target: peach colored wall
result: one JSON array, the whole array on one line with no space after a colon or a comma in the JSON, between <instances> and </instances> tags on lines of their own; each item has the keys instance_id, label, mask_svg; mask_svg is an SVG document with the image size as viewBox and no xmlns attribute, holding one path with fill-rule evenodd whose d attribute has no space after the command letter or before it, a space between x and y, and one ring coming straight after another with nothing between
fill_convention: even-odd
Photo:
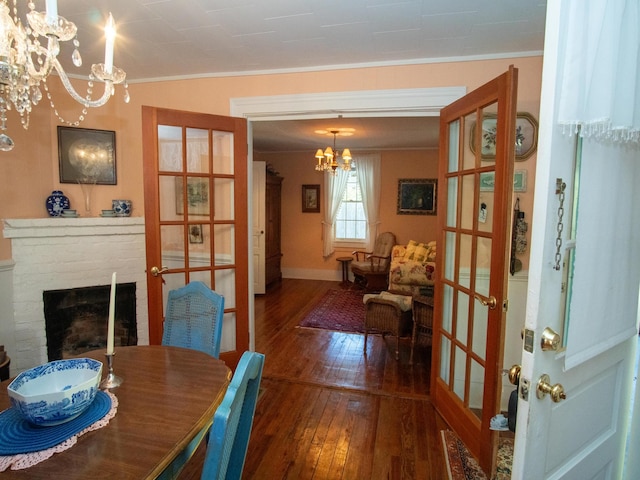
<instances>
[{"instance_id":1,"label":"peach colored wall","mask_svg":"<svg viewBox=\"0 0 640 480\"><path fill-rule=\"evenodd\" d=\"M312 152L304 153L260 153L256 152L253 159L268 162L284 179L282 185L282 269L323 269L334 270L338 267L335 259L341 251L350 253L354 249L337 250L335 254L327 258L323 258L322 245L322 213L302 213L301 185L306 184L320 184L321 196L325 190L325 180L328 175L314 171L315 160ZM424 242L435 239L435 233L437 225L436 216L424 215L397 215L397 191L399 178L437 178L438 164L438 155L436 150L406 150L404 151L381 151L381 199L379 232L390 231L396 235L398 243L406 243L411 239ZM356 153L368 153L360 151Z\"/></svg>"},{"instance_id":2,"label":"peach colored wall","mask_svg":"<svg viewBox=\"0 0 640 480\"><path fill-rule=\"evenodd\" d=\"M144 195L142 183L143 175L141 129L141 107L145 105L225 115L229 114L229 99L238 97L343 91L380 90L456 86L462 85L471 90L503 72L512 64L519 68L518 110L529 111L538 118L542 62L542 57L522 58L370 68L317 72L193 79L176 81L138 83L130 85L131 103L123 104L121 87L116 88L116 97L105 107L90 111L82 127L116 131L117 186L95 186L93 194L94 214L110 205L112 198L130 198L133 202L133 216L141 216ZM9 112L10 133L16 141L16 147L11 153L0 153L0 181L3 192L10 201L0 202L0 218L22 217L27 218L47 217L44 200L53 189L62 188L75 206L82 205L82 195L79 185L59 184L58 175L57 142L56 126L60 123L44 100L32 116L30 131L22 133L13 111ZM75 120L80 108L61 89L54 79L50 79L50 89L63 115ZM517 166L529 169L529 189L520 204L527 213L531 212L535 156ZM9 240L0 239L0 260L11 258Z\"/></svg>"}]
</instances>

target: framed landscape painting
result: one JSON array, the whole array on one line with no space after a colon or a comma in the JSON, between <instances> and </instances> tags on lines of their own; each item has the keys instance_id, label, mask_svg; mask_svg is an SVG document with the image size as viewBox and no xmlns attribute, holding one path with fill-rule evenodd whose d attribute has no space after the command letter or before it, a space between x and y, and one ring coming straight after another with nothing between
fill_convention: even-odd
<instances>
[{"instance_id":1,"label":"framed landscape painting","mask_svg":"<svg viewBox=\"0 0 640 480\"><path fill-rule=\"evenodd\" d=\"M398 179L398 195L397 214L403 214L428 215L436 215L436 197L437 179Z\"/></svg>"},{"instance_id":2,"label":"framed landscape painting","mask_svg":"<svg viewBox=\"0 0 640 480\"><path fill-rule=\"evenodd\" d=\"M59 174L61 183L84 183L108 185L116 185L117 181L116 173L115 136L115 131L87 129L58 126L57 130L58 136Z\"/></svg>"}]
</instances>

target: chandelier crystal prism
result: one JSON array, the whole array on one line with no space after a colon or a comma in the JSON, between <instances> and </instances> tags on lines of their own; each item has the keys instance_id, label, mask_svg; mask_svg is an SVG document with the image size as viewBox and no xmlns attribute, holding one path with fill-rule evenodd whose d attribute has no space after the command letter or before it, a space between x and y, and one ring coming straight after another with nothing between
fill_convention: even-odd
<instances>
[{"instance_id":1,"label":"chandelier crystal prism","mask_svg":"<svg viewBox=\"0 0 640 480\"><path fill-rule=\"evenodd\" d=\"M86 117L88 108L95 108L105 105L113 94L117 84L123 84L125 90L124 101L129 102L129 95L126 80L126 73L113 65L113 55L116 32L112 15L110 13L105 26L105 63L92 65L85 96L80 95L73 87L69 78L58 59L60 51L60 42L72 41L74 48L72 55L73 64L79 68L82 64L77 36L77 26L57 14L57 0L46 0L46 12L37 12L33 0L27 2L29 11L26 15L26 24L21 20L18 14L17 0L13 0L13 7L10 11L9 0L2 0L0 9L0 151L10 151L14 146L14 142L7 134L7 111L14 109L19 114L23 128L28 130L30 110L42 100L41 86L45 91L52 109L62 123L76 127ZM70 122L61 117L56 108L46 82L50 74L56 72L69 95L84 107L77 121ZM96 79L104 83L104 91L99 98L93 98L93 86Z\"/></svg>"},{"instance_id":2,"label":"chandelier crystal prism","mask_svg":"<svg viewBox=\"0 0 640 480\"><path fill-rule=\"evenodd\" d=\"M316 171L323 172L327 172L333 175L336 175L339 168L347 172L353 168L351 163L352 157L349 149L347 147L341 152L336 149L336 135L340 132L337 130L330 130L330 133L333 134L333 147L329 146L324 150L320 149L317 150L315 156L318 162L315 168ZM338 158L342 158L342 163L338 164Z\"/></svg>"}]
</instances>

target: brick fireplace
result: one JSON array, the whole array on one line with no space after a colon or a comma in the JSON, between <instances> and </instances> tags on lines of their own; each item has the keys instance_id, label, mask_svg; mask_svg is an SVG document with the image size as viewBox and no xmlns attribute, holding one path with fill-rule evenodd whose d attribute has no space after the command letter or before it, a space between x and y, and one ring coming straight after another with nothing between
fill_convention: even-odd
<instances>
[{"instance_id":1,"label":"brick fireplace","mask_svg":"<svg viewBox=\"0 0 640 480\"><path fill-rule=\"evenodd\" d=\"M117 283L135 283L135 301L137 340L138 344L148 344L147 290L145 268L144 218L138 217L99 218L86 218L8 219L4 221L4 236L11 239L12 257L15 264L13 271L13 298L15 345L11 358L12 375L48 361L43 295L45 291L109 285L112 273L117 271Z\"/></svg>"}]
</instances>

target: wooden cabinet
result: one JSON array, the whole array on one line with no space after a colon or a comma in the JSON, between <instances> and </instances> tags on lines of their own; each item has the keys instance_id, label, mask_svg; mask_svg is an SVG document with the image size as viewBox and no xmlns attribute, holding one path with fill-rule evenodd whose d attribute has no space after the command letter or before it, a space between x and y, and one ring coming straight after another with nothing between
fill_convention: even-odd
<instances>
[{"instance_id":1,"label":"wooden cabinet","mask_svg":"<svg viewBox=\"0 0 640 480\"><path fill-rule=\"evenodd\" d=\"M281 189L283 177L267 173L266 181L265 204L265 285L268 285L276 281L280 281L282 277L281 268Z\"/></svg>"}]
</instances>

